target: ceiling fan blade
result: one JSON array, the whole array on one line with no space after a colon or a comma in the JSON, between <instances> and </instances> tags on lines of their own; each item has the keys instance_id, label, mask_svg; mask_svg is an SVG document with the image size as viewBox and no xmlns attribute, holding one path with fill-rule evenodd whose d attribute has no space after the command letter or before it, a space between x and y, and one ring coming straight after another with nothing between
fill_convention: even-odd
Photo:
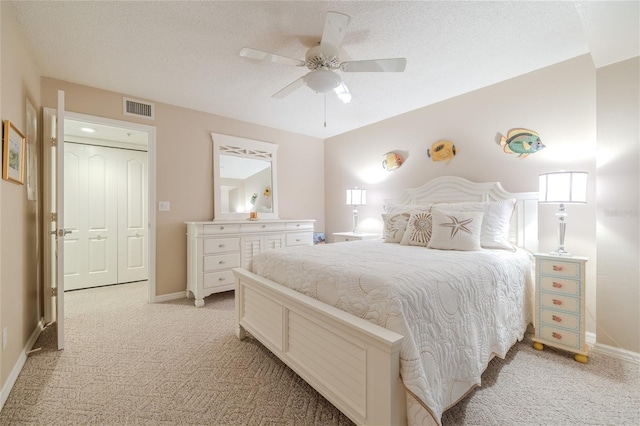
<instances>
[{"instance_id":1,"label":"ceiling fan blade","mask_svg":"<svg viewBox=\"0 0 640 426\"><path fill-rule=\"evenodd\" d=\"M356 61L351 61L340 64L340 69L345 72L403 72L406 67L406 58L393 58L389 59L366 60Z\"/></svg>"},{"instance_id":2,"label":"ceiling fan blade","mask_svg":"<svg viewBox=\"0 0 640 426\"><path fill-rule=\"evenodd\" d=\"M348 103L351 101L352 97L346 85L345 85L343 81L341 84L334 89L333 89L336 94L340 100L344 103Z\"/></svg>"},{"instance_id":3,"label":"ceiling fan blade","mask_svg":"<svg viewBox=\"0 0 640 426\"><path fill-rule=\"evenodd\" d=\"M304 85L304 75L279 91L273 95L271 96L274 98L283 98L287 96L292 93L299 88Z\"/></svg>"},{"instance_id":4,"label":"ceiling fan blade","mask_svg":"<svg viewBox=\"0 0 640 426\"><path fill-rule=\"evenodd\" d=\"M304 61L275 54L258 50L251 48L245 47L240 50L240 56L249 58L254 59L263 60L271 62L291 65L300 66L300 67L305 65Z\"/></svg>"},{"instance_id":5,"label":"ceiling fan blade","mask_svg":"<svg viewBox=\"0 0 640 426\"><path fill-rule=\"evenodd\" d=\"M335 12L328 12L326 18L325 25L321 41L321 50L324 55L329 57L337 55L345 34L346 28L350 20L350 16Z\"/></svg>"}]
</instances>

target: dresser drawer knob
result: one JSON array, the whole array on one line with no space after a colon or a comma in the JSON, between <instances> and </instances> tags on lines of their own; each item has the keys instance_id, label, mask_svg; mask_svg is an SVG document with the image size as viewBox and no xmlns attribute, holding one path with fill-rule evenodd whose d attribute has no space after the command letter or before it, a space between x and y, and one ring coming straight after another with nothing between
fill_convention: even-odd
<instances>
[{"instance_id":1,"label":"dresser drawer knob","mask_svg":"<svg viewBox=\"0 0 640 426\"><path fill-rule=\"evenodd\" d=\"M553 265L553 270L559 272L561 272L563 270L563 266L559 265Z\"/></svg>"},{"instance_id":2,"label":"dresser drawer knob","mask_svg":"<svg viewBox=\"0 0 640 426\"><path fill-rule=\"evenodd\" d=\"M220 226L220 230L224 230L224 226Z\"/></svg>"},{"instance_id":3,"label":"dresser drawer knob","mask_svg":"<svg viewBox=\"0 0 640 426\"><path fill-rule=\"evenodd\" d=\"M554 321L560 323L562 321L561 317L554 315L552 317L553 322Z\"/></svg>"},{"instance_id":4,"label":"dresser drawer knob","mask_svg":"<svg viewBox=\"0 0 640 426\"><path fill-rule=\"evenodd\" d=\"M297 237L296 242L300 242L301 240L302 239L298 238Z\"/></svg>"},{"instance_id":5,"label":"dresser drawer knob","mask_svg":"<svg viewBox=\"0 0 640 426\"><path fill-rule=\"evenodd\" d=\"M553 282L552 286L555 288L562 288L562 284L558 282Z\"/></svg>"},{"instance_id":6,"label":"dresser drawer knob","mask_svg":"<svg viewBox=\"0 0 640 426\"><path fill-rule=\"evenodd\" d=\"M225 278L224 277L220 277L219 280L220 281L225 281Z\"/></svg>"},{"instance_id":7,"label":"dresser drawer knob","mask_svg":"<svg viewBox=\"0 0 640 426\"><path fill-rule=\"evenodd\" d=\"M296 227L300 227L301 225L300 224L296 224Z\"/></svg>"},{"instance_id":8,"label":"dresser drawer knob","mask_svg":"<svg viewBox=\"0 0 640 426\"><path fill-rule=\"evenodd\" d=\"M562 305L562 301L558 299L552 299L554 305L558 305L558 306Z\"/></svg>"},{"instance_id":9,"label":"dresser drawer knob","mask_svg":"<svg viewBox=\"0 0 640 426\"><path fill-rule=\"evenodd\" d=\"M266 224L265 226L263 223L262 228L266 228Z\"/></svg>"},{"instance_id":10,"label":"dresser drawer knob","mask_svg":"<svg viewBox=\"0 0 640 426\"><path fill-rule=\"evenodd\" d=\"M555 339L560 340L562 339L562 335L560 333L554 332L553 331L552 335Z\"/></svg>"},{"instance_id":11,"label":"dresser drawer knob","mask_svg":"<svg viewBox=\"0 0 640 426\"><path fill-rule=\"evenodd\" d=\"M220 260L219 263L219 264L223 264L226 262L224 260Z\"/></svg>"},{"instance_id":12,"label":"dresser drawer knob","mask_svg":"<svg viewBox=\"0 0 640 426\"><path fill-rule=\"evenodd\" d=\"M223 244L219 244L219 248L222 248L226 246Z\"/></svg>"}]
</instances>

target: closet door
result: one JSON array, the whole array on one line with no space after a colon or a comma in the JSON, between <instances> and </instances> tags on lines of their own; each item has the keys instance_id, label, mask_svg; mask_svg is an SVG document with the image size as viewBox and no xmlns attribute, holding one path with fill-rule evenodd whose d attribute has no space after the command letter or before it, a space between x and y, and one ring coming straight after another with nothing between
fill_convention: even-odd
<instances>
[{"instance_id":1,"label":"closet door","mask_svg":"<svg viewBox=\"0 0 640 426\"><path fill-rule=\"evenodd\" d=\"M147 195L148 191L147 172L147 152L120 150L119 162L120 166L118 185L118 232L119 236L118 257L118 283L148 280L148 228Z\"/></svg>"},{"instance_id":2,"label":"closet door","mask_svg":"<svg viewBox=\"0 0 640 426\"><path fill-rule=\"evenodd\" d=\"M69 250L65 258L65 289L70 290L118 283L117 243L118 239L117 218L118 205L117 194L117 177L116 172L118 159L116 150L103 147L68 143L65 147L65 209L69 209L71 222L67 222L72 233L65 238L65 250Z\"/></svg>"}]
</instances>

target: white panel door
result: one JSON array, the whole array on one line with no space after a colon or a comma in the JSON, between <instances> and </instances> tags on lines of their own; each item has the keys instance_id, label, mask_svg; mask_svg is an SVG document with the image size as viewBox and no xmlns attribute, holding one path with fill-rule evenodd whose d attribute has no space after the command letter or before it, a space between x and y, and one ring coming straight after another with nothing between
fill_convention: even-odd
<instances>
[{"instance_id":1,"label":"white panel door","mask_svg":"<svg viewBox=\"0 0 640 426\"><path fill-rule=\"evenodd\" d=\"M117 266L117 241L118 237L117 222L117 180L118 154L117 150L105 147L67 143L65 147L65 198L66 222L72 231L65 239L65 290L72 290L118 283Z\"/></svg>"},{"instance_id":2,"label":"white panel door","mask_svg":"<svg viewBox=\"0 0 640 426\"><path fill-rule=\"evenodd\" d=\"M119 243L118 250L118 283L144 280L148 279L148 211L147 152L120 150L120 157L119 161L120 167L118 191L118 239Z\"/></svg>"},{"instance_id":3,"label":"white panel door","mask_svg":"<svg viewBox=\"0 0 640 426\"><path fill-rule=\"evenodd\" d=\"M115 149L99 146L85 145L87 169L87 196L83 199L86 204L87 217L86 237L87 245L87 286L91 287L118 283L117 258L118 242L117 215L118 210L117 187L117 177L118 153Z\"/></svg>"}]
</instances>

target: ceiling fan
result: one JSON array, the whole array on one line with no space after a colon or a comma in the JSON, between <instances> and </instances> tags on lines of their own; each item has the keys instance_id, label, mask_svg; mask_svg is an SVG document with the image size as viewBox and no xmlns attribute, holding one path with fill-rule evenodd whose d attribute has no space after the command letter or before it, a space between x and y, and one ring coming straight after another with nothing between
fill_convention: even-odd
<instances>
[{"instance_id":1,"label":"ceiling fan","mask_svg":"<svg viewBox=\"0 0 640 426\"><path fill-rule=\"evenodd\" d=\"M320 44L311 48L306 52L305 60L301 60L266 52L251 48L245 47L240 51L240 56L255 59L308 68L309 72L273 95L274 98L284 98L305 84L317 93L326 93L333 90L344 103L350 102L351 94L339 74L335 70L346 72L401 72L405 70L406 64L406 58L394 58L340 62L337 56L344 37L346 28L350 20L350 16L340 13L328 11Z\"/></svg>"}]
</instances>

